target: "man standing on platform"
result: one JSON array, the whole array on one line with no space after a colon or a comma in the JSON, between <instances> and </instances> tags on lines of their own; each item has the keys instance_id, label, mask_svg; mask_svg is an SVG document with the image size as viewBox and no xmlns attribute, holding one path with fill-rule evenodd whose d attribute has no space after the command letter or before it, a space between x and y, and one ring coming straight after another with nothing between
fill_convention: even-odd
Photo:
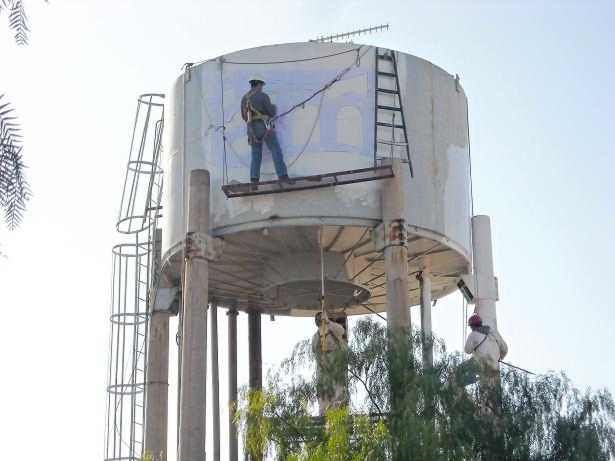
<instances>
[{"instance_id":1,"label":"man standing on platform","mask_svg":"<svg viewBox=\"0 0 615 461\"><path fill-rule=\"evenodd\" d=\"M253 184L259 182L262 157L263 142L266 143L271 152L277 176L281 181L290 182L280 146L271 120L276 114L276 106L272 104L269 97L263 90L265 83L261 76L255 75L249 81L251 88L249 92L244 95L241 101L241 115L247 126L248 141L251 146L252 153L250 173L250 179Z\"/></svg>"}]
</instances>

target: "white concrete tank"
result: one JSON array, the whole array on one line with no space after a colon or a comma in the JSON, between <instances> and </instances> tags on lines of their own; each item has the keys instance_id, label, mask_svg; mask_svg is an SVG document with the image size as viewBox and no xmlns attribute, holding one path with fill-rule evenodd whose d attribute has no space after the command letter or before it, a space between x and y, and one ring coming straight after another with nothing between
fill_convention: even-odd
<instances>
[{"instance_id":1,"label":"white concrete tank","mask_svg":"<svg viewBox=\"0 0 615 461\"><path fill-rule=\"evenodd\" d=\"M382 222L381 191L385 179L325 188L248 197L227 198L220 187L232 181L249 181L250 148L240 110L240 99L249 89L249 76L258 72L267 82L265 89L280 113L319 91L343 71L343 78L277 122L276 131L291 176L303 176L372 167L388 156L405 158L405 149L374 141L391 135L389 127L376 128L376 104L376 90L388 80L377 75L378 54L390 51L363 45L332 43L292 43L242 50L192 66L175 82L167 104L164 148L163 255L169 280L179 280L186 221L189 170L205 167L211 174L211 234L225 240L225 250L220 260L210 264L210 296L223 304L236 302L240 309L254 308L281 315L312 315L320 306L321 248L323 253L327 306L350 314L385 310L386 288L382 252L375 247L370 231ZM457 276L470 270L470 200L468 130L466 96L455 77L425 60L400 52L394 52L414 176L410 177L410 168L403 168L404 215L409 231L409 272L428 271L432 278L432 296L434 300L455 290ZM261 180L275 179L270 154L264 150ZM412 275L409 288L412 305L419 302L418 281Z\"/></svg>"}]
</instances>

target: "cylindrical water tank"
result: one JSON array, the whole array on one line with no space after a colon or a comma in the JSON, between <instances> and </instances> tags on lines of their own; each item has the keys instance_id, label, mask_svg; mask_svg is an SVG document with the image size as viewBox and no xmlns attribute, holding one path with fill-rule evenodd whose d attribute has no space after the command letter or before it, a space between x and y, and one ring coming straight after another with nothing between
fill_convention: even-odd
<instances>
[{"instance_id":1,"label":"cylindrical water tank","mask_svg":"<svg viewBox=\"0 0 615 461\"><path fill-rule=\"evenodd\" d=\"M290 175L297 177L372 167L388 156L407 158L400 131L375 124L393 113L398 113L392 124L405 124L413 173L404 168L404 215L409 231L409 264L411 273L425 270L431 274L433 300L454 291L457 275L467 272L470 261L470 199L467 100L457 78L425 60L407 54L363 45L334 43L290 43L238 51L191 66L176 80L167 102L164 147L163 253L168 279L179 281L185 233L189 170L205 167L211 174L211 234L226 241L221 258L210 265L210 294L221 303L231 302L243 309L254 308L277 314L309 315L319 308L323 274L327 307L353 313L385 310L386 303L386 278L382 254L375 246L370 232L382 222L381 193L384 179L325 188L227 199L221 188L227 183L248 181L251 152L240 110L241 97L248 91L250 75L259 74L266 80L265 91L281 113L306 99L307 101L276 122L276 131ZM275 179L271 156L265 147L261 180ZM418 282L410 276L410 298L413 305L419 302ZM376 109L384 105L401 105L404 113ZM381 55L394 55L394 67L387 67ZM401 102L393 92L398 85Z\"/></svg>"}]
</instances>

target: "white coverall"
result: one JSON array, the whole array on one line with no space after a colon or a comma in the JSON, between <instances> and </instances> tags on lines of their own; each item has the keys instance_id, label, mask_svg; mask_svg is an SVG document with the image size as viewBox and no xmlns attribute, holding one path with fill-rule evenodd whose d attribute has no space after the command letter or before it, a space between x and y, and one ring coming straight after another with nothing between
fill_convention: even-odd
<instances>
[{"instance_id":1,"label":"white coverall","mask_svg":"<svg viewBox=\"0 0 615 461\"><path fill-rule=\"evenodd\" d=\"M345 331L344 327L333 321L326 321L326 326L323 330L322 326L312 337L312 350L317 358L317 364L318 382L330 383L320 388L317 395L319 404L320 416L324 416L326 412L329 408L338 408L348 404L348 393L346 379L346 370L338 370L341 364L336 360L340 358L334 356L342 351L346 351L348 347L346 340L344 339ZM321 336L324 332L325 336L325 346L323 351L323 340ZM324 376L328 373L332 373L340 376ZM331 366L331 370L326 369Z\"/></svg>"},{"instance_id":2,"label":"white coverall","mask_svg":"<svg viewBox=\"0 0 615 461\"><path fill-rule=\"evenodd\" d=\"M497 330L487 326L482 327L474 328L468 337L465 344L465 352L473 357L480 365L485 366L492 371L499 371L499 361L505 357L508 351L508 346Z\"/></svg>"}]
</instances>

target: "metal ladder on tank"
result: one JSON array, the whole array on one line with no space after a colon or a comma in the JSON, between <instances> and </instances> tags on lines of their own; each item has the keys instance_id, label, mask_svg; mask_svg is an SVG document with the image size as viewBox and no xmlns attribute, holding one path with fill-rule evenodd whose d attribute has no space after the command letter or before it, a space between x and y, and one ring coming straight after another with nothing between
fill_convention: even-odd
<instances>
[{"instance_id":1,"label":"metal ladder on tank","mask_svg":"<svg viewBox=\"0 0 615 461\"><path fill-rule=\"evenodd\" d=\"M392 158L398 156L408 163L411 176L413 176L413 169L411 159L409 143L401 96L395 52L391 50L382 50L375 47L375 116L374 139L374 161L375 167L379 159L388 157ZM382 155L382 145L389 148L387 155Z\"/></svg>"}]
</instances>

